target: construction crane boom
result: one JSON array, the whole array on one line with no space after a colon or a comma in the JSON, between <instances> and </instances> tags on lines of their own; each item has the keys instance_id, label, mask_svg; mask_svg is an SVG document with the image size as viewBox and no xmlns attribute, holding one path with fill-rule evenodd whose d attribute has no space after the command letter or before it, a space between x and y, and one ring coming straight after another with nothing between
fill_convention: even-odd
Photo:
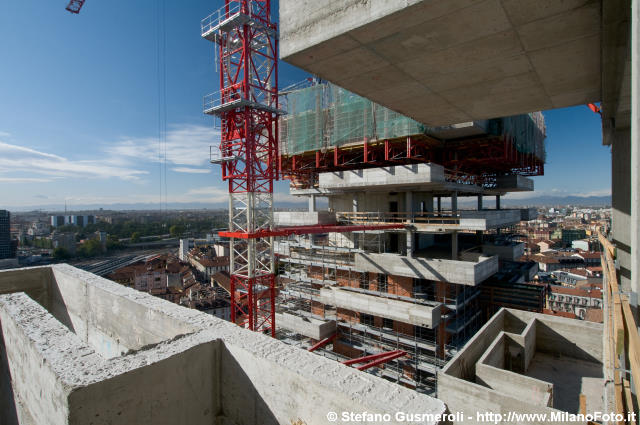
<instances>
[{"instance_id":1,"label":"construction crane boom","mask_svg":"<svg viewBox=\"0 0 640 425\"><path fill-rule=\"evenodd\" d=\"M66 8L66 10L74 14L78 14L80 11L85 1L86 0L70 0Z\"/></svg>"}]
</instances>

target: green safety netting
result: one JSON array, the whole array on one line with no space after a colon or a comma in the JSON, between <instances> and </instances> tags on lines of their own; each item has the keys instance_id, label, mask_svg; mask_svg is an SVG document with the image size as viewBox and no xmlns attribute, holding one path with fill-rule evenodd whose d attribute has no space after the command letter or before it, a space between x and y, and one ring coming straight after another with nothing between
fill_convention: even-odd
<instances>
[{"instance_id":1,"label":"green safety netting","mask_svg":"<svg viewBox=\"0 0 640 425\"><path fill-rule=\"evenodd\" d=\"M287 93L284 103L288 113L280 119L280 148L282 153L290 155L319 150L365 140L389 139L424 134L438 137L446 131L447 137L456 138L455 126L429 127L333 84L325 82ZM544 118L540 112L473 123L488 134L497 135L509 134L519 152L532 153L544 161L545 155L544 143L545 135Z\"/></svg>"}]
</instances>

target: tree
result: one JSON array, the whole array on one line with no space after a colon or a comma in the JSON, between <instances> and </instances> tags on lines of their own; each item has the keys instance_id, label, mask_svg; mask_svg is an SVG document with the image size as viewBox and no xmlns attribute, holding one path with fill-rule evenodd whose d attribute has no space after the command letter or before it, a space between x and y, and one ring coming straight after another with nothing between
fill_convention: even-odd
<instances>
[{"instance_id":1,"label":"tree","mask_svg":"<svg viewBox=\"0 0 640 425\"><path fill-rule=\"evenodd\" d=\"M184 227L181 225L180 225L177 224L170 227L170 235L173 237L177 237L181 236L184 232Z\"/></svg>"},{"instance_id":2,"label":"tree","mask_svg":"<svg viewBox=\"0 0 640 425\"><path fill-rule=\"evenodd\" d=\"M101 245L99 241L95 239L91 239L82 244L78 250L81 256L86 257L92 257L97 255L101 253L102 249Z\"/></svg>"},{"instance_id":3,"label":"tree","mask_svg":"<svg viewBox=\"0 0 640 425\"><path fill-rule=\"evenodd\" d=\"M53 254L53 258L57 260L65 260L71 258L71 253L70 255L69 251L62 247L59 247L54 249Z\"/></svg>"},{"instance_id":4,"label":"tree","mask_svg":"<svg viewBox=\"0 0 640 425\"><path fill-rule=\"evenodd\" d=\"M136 231L131 234L130 242L132 243L136 243L140 242L140 233Z\"/></svg>"}]
</instances>

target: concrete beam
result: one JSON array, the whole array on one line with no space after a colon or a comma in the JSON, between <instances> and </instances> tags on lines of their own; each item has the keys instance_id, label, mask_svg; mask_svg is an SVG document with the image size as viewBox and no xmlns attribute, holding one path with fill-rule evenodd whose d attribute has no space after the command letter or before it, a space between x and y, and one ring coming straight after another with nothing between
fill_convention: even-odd
<instances>
[{"instance_id":1,"label":"concrete beam","mask_svg":"<svg viewBox=\"0 0 640 425\"><path fill-rule=\"evenodd\" d=\"M431 328L435 328L440 322L441 304L427 305L417 303L413 303L396 299L366 294L343 288L322 288L320 291L320 302L337 307L382 317L405 323Z\"/></svg>"},{"instance_id":2,"label":"concrete beam","mask_svg":"<svg viewBox=\"0 0 640 425\"><path fill-rule=\"evenodd\" d=\"M276 313L276 323L278 328L283 328L289 330L316 340L321 340L330 336L336 332L336 322L333 320L322 320L311 317L294 315L289 313Z\"/></svg>"}]
</instances>

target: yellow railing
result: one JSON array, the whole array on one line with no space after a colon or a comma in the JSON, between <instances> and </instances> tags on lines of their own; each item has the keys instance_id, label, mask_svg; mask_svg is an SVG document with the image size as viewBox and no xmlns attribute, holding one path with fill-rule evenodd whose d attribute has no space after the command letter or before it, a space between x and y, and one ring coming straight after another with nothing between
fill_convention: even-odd
<instances>
[{"instance_id":1,"label":"yellow railing","mask_svg":"<svg viewBox=\"0 0 640 425\"><path fill-rule=\"evenodd\" d=\"M640 341L635 320L630 307L628 294L621 292L618 283L614 260L616 255L616 249L612 244L602 233L598 232L599 240L603 248L601 259L604 277L604 289L607 301L604 306L607 317L608 328L606 330L608 344L606 348L609 354L606 358L611 362L606 366L613 369L615 401L616 413L620 413L630 420L625 423L636 424L635 420L631 419L626 413L634 411L633 396L626 372L630 372L636 395L640 394Z\"/></svg>"}]
</instances>

